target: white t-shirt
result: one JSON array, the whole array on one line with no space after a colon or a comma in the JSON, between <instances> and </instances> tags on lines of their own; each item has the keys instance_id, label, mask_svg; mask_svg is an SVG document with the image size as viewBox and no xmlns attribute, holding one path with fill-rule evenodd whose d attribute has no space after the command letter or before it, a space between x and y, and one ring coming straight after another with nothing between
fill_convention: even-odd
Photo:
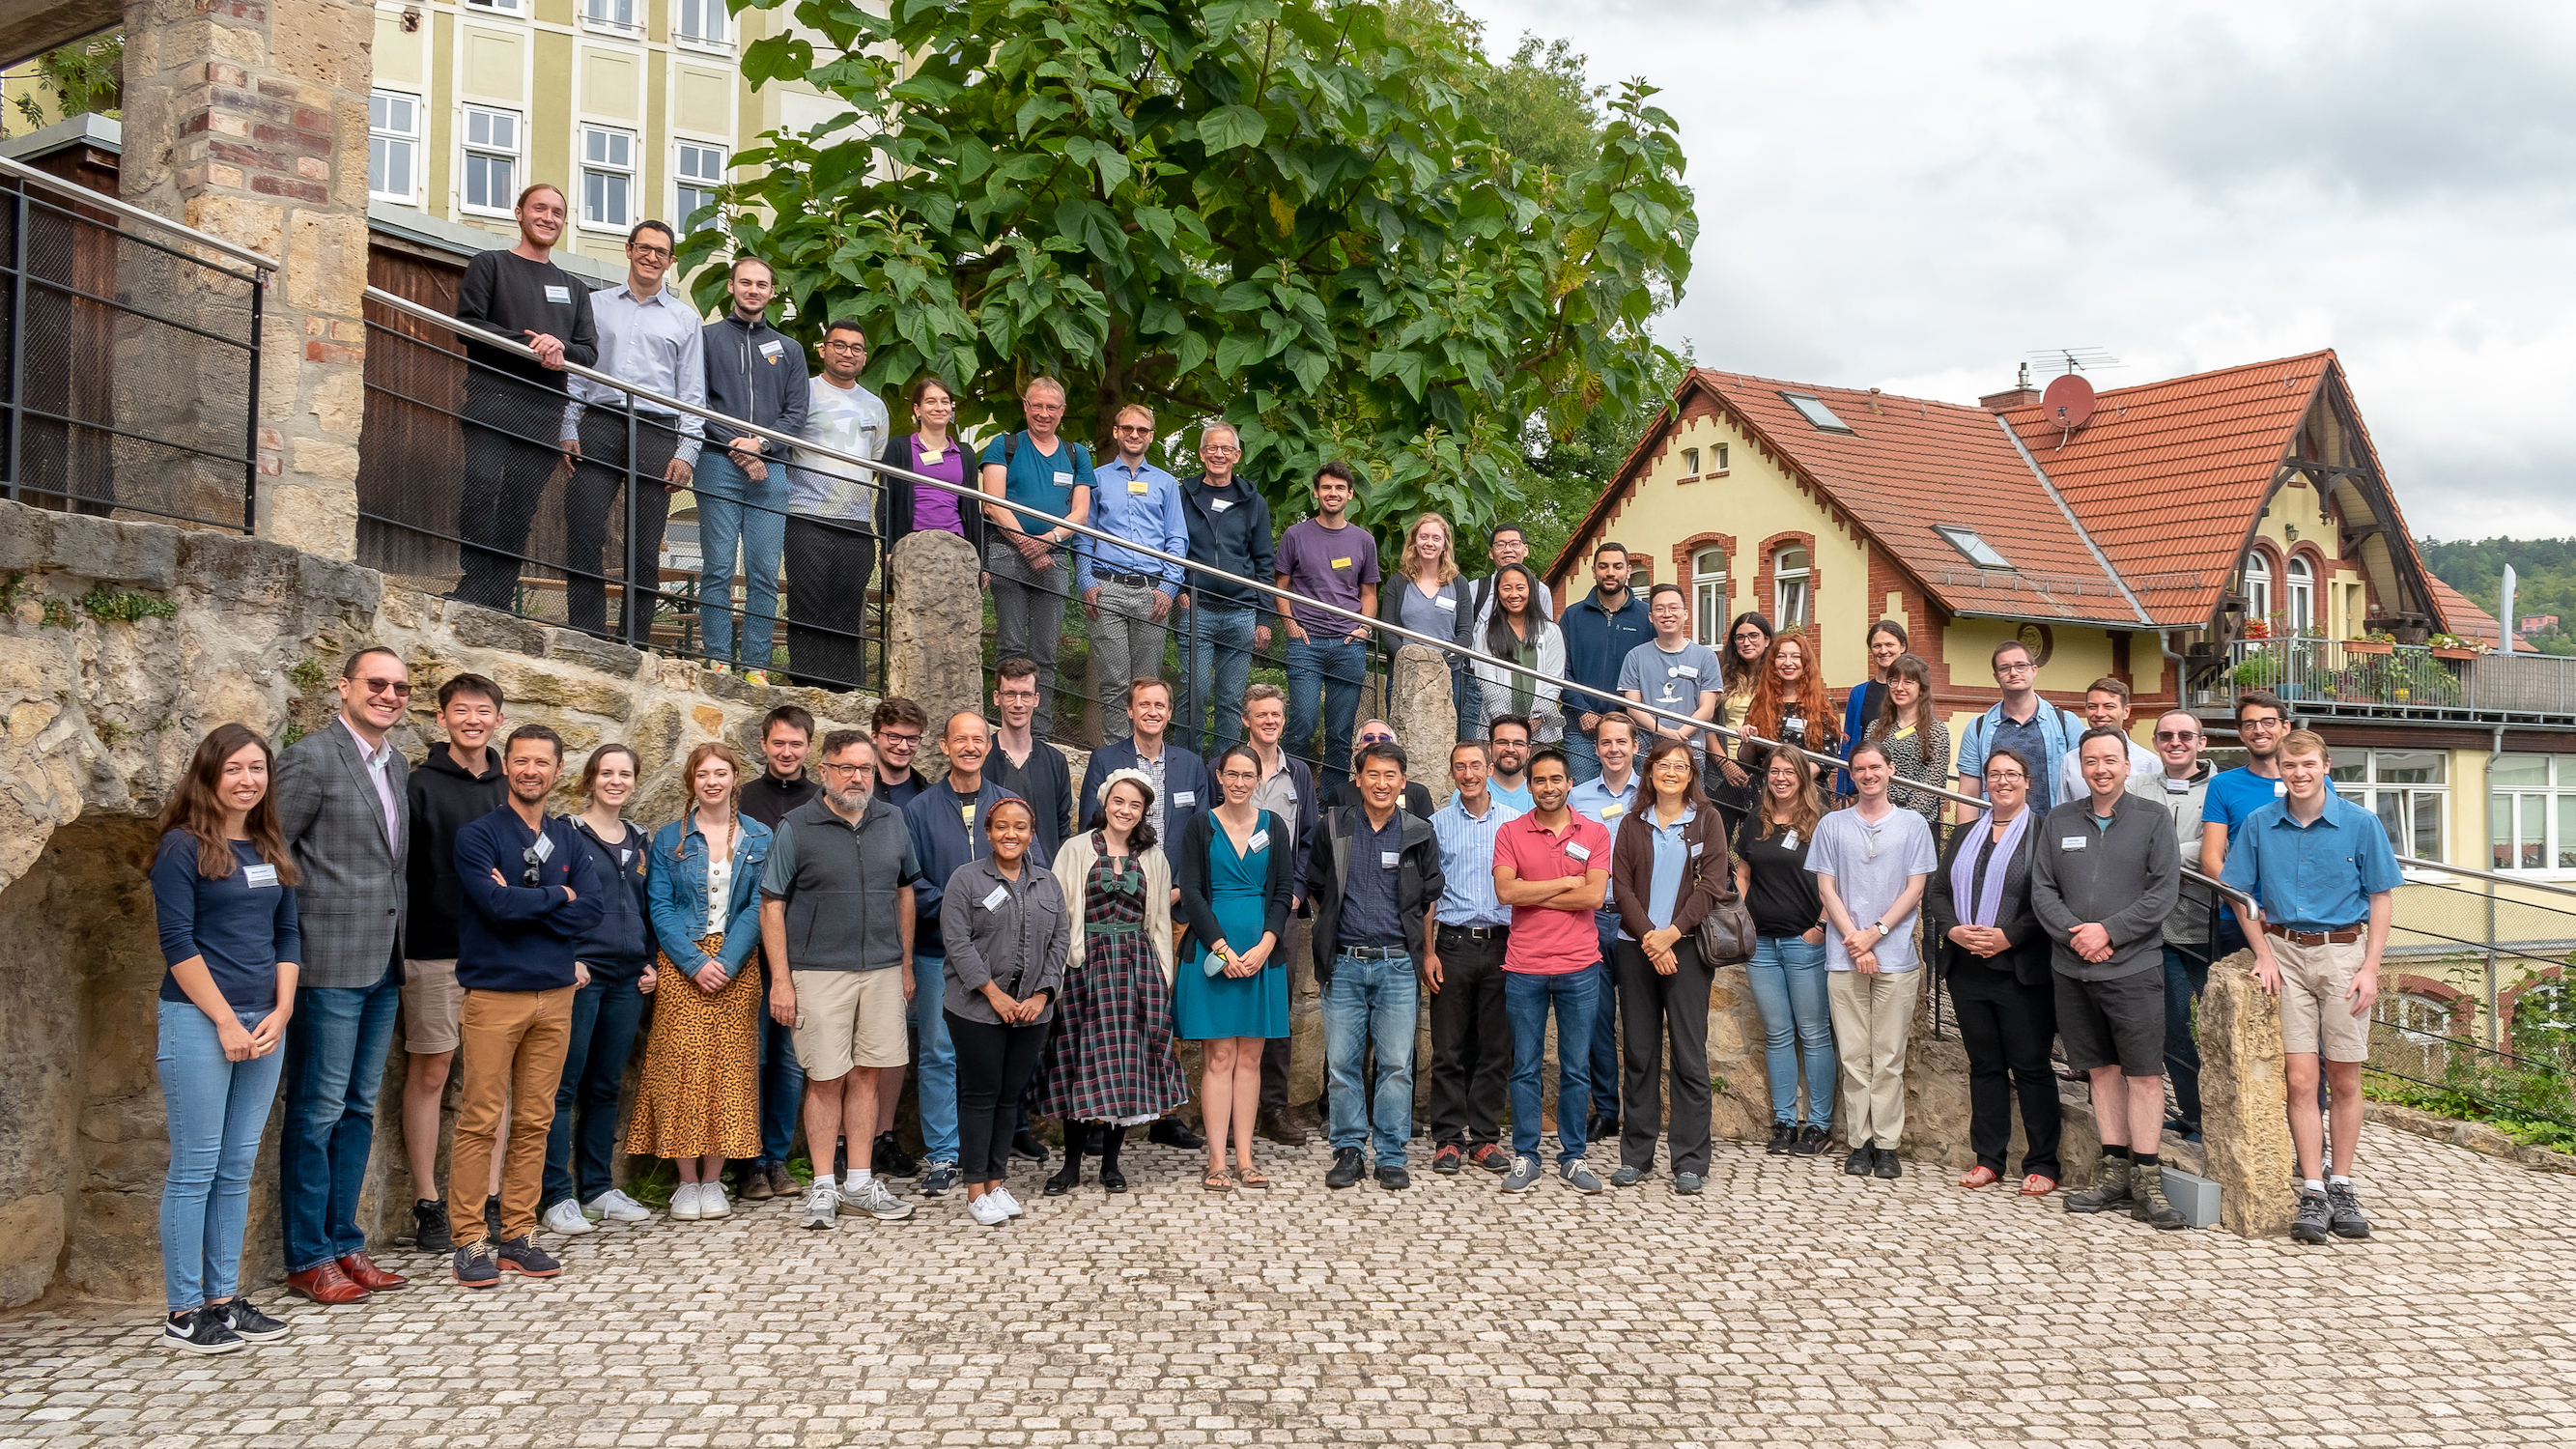
<instances>
[{"instance_id":1,"label":"white t-shirt","mask_svg":"<svg viewBox=\"0 0 2576 1449\"><path fill-rule=\"evenodd\" d=\"M804 438L849 454L874 460L882 452L891 418L883 401L864 386L838 387L820 373L809 378L809 399ZM810 459L810 465L791 469L790 509L798 515L845 521L867 521L872 517L876 491L870 473L818 455L799 455Z\"/></svg>"}]
</instances>

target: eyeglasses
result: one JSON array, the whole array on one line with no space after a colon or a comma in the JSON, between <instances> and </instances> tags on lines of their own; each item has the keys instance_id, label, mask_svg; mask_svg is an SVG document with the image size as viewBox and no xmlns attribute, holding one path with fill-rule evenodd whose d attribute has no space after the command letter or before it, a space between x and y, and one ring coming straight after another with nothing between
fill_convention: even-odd
<instances>
[{"instance_id":1,"label":"eyeglasses","mask_svg":"<svg viewBox=\"0 0 2576 1449\"><path fill-rule=\"evenodd\" d=\"M540 866L542 858L533 846L523 849L523 863L526 867L523 873L522 884L529 887L537 886L540 882Z\"/></svg>"},{"instance_id":2,"label":"eyeglasses","mask_svg":"<svg viewBox=\"0 0 2576 1449\"><path fill-rule=\"evenodd\" d=\"M390 694L397 698L408 698L413 692L413 685L404 681L368 678L359 681L369 695Z\"/></svg>"},{"instance_id":3,"label":"eyeglasses","mask_svg":"<svg viewBox=\"0 0 2576 1449\"><path fill-rule=\"evenodd\" d=\"M2028 776L2019 770L1989 770L1985 777L1990 785L1997 782L2026 783Z\"/></svg>"},{"instance_id":4,"label":"eyeglasses","mask_svg":"<svg viewBox=\"0 0 2576 1449\"><path fill-rule=\"evenodd\" d=\"M2199 733L2191 731L2156 731L2153 737L2157 743L2180 742L2187 742L2202 738Z\"/></svg>"},{"instance_id":5,"label":"eyeglasses","mask_svg":"<svg viewBox=\"0 0 2576 1449\"><path fill-rule=\"evenodd\" d=\"M674 254L670 248L640 244L630 244L628 249L630 254L645 260L670 260Z\"/></svg>"},{"instance_id":6,"label":"eyeglasses","mask_svg":"<svg viewBox=\"0 0 2576 1449\"><path fill-rule=\"evenodd\" d=\"M864 354L866 350L864 343L831 341L822 344L822 350L832 352L844 352Z\"/></svg>"},{"instance_id":7,"label":"eyeglasses","mask_svg":"<svg viewBox=\"0 0 2576 1449\"><path fill-rule=\"evenodd\" d=\"M877 736L880 743L888 747L911 747L917 745L922 737L919 733L906 734L888 731Z\"/></svg>"},{"instance_id":8,"label":"eyeglasses","mask_svg":"<svg viewBox=\"0 0 2576 1449\"><path fill-rule=\"evenodd\" d=\"M1240 454L1240 448L1234 445L1203 444L1200 450L1203 456L1236 456Z\"/></svg>"},{"instance_id":9,"label":"eyeglasses","mask_svg":"<svg viewBox=\"0 0 2576 1449\"><path fill-rule=\"evenodd\" d=\"M1360 743L1364 744L1381 743L1393 743L1395 737L1390 734L1365 734L1360 737Z\"/></svg>"},{"instance_id":10,"label":"eyeglasses","mask_svg":"<svg viewBox=\"0 0 2576 1449\"><path fill-rule=\"evenodd\" d=\"M2257 719L2239 721L2239 733L2264 732L2278 732L2288 728L2286 722L2278 719Z\"/></svg>"},{"instance_id":11,"label":"eyeglasses","mask_svg":"<svg viewBox=\"0 0 2576 1449\"><path fill-rule=\"evenodd\" d=\"M1152 430L1149 425L1137 425L1119 424L1114 427L1114 431L1121 433L1127 433L1150 434Z\"/></svg>"},{"instance_id":12,"label":"eyeglasses","mask_svg":"<svg viewBox=\"0 0 2576 1449\"><path fill-rule=\"evenodd\" d=\"M821 772L827 776L855 776L872 774L875 768L873 764L842 764L827 762L820 766Z\"/></svg>"},{"instance_id":13,"label":"eyeglasses","mask_svg":"<svg viewBox=\"0 0 2576 1449\"><path fill-rule=\"evenodd\" d=\"M2018 663L2010 663L1995 665L1993 672L1998 679L2010 675L2027 674L2033 672L2037 666L2030 662L2025 661Z\"/></svg>"},{"instance_id":14,"label":"eyeglasses","mask_svg":"<svg viewBox=\"0 0 2576 1449\"><path fill-rule=\"evenodd\" d=\"M1239 769L1230 769L1220 772L1220 779L1234 783L1257 783L1259 777L1255 772Z\"/></svg>"},{"instance_id":15,"label":"eyeglasses","mask_svg":"<svg viewBox=\"0 0 2576 1449\"><path fill-rule=\"evenodd\" d=\"M1753 642L1757 643L1763 642L1766 636L1755 630L1748 629L1734 633L1732 637L1732 642L1739 643Z\"/></svg>"}]
</instances>

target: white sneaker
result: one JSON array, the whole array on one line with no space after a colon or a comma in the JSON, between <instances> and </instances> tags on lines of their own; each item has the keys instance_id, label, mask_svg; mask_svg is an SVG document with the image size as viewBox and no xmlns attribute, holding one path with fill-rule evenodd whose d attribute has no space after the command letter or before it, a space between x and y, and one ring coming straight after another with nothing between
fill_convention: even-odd
<instances>
[{"instance_id":1,"label":"white sneaker","mask_svg":"<svg viewBox=\"0 0 2576 1449\"><path fill-rule=\"evenodd\" d=\"M1008 1222L1011 1216L1007 1208L1001 1201L998 1194L989 1193L981 1197L970 1200L967 1205L968 1216L977 1224L988 1227L999 1226Z\"/></svg>"},{"instance_id":2,"label":"white sneaker","mask_svg":"<svg viewBox=\"0 0 2576 1449\"><path fill-rule=\"evenodd\" d=\"M541 1220L543 1228L551 1232L568 1236L586 1234L597 1230L596 1224L592 1223L573 1199L568 1198L559 1201L548 1208Z\"/></svg>"},{"instance_id":3,"label":"white sneaker","mask_svg":"<svg viewBox=\"0 0 2576 1449\"><path fill-rule=\"evenodd\" d=\"M651 1215L649 1210L621 1190L612 1188L591 1200L583 1209L585 1215L593 1219L619 1223L634 1223L648 1220Z\"/></svg>"},{"instance_id":4,"label":"white sneaker","mask_svg":"<svg viewBox=\"0 0 2576 1449\"><path fill-rule=\"evenodd\" d=\"M897 1196L882 1177L871 1177L868 1182L854 1189L844 1189L840 1194L841 1210L889 1221L907 1219L916 1212L915 1206Z\"/></svg>"},{"instance_id":5,"label":"white sneaker","mask_svg":"<svg viewBox=\"0 0 2576 1449\"><path fill-rule=\"evenodd\" d=\"M701 1215L699 1203L699 1186L694 1183L683 1182L676 1189L671 1200L670 1215L675 1220L689 1221L698 1219Z\"/></svg>"},{"instance_id":6,"label":"white sneaker","mask_svg":"<svg viewBox=\"0 0 2576 1449\"><path fill-rule=\"evenodd\" d=\"M1009 1216L1016 1218L1025 1216L1025 1209L1006 1188L997 1186L987 1195L1000 1200Z\"/></svg>"},{"instance_id":7,"label":"white sneaker","mask_svg":"<svg viewBox=\"0 0 2576 1449\"><path fill-rule=\"evenodd\" d=\"M698 1198L698 1216L702 1219L712 1219L730 1216L731 1210L730 1203L720 1182L709 1181L700 1183Z\"/></svg>"},{"instance_id":8,"label":"white sneaker","mask_svg":"<svg viewBox=\"0 0 2576 1449\"><path fill-rule=\"evenodd\" d=\"M829 1231L836 1229L839 1198L838 1190L831 1183L817 1182L808 1187L802 1210L803 1225L809 1229Z\"/></svg>"}]
</instances>

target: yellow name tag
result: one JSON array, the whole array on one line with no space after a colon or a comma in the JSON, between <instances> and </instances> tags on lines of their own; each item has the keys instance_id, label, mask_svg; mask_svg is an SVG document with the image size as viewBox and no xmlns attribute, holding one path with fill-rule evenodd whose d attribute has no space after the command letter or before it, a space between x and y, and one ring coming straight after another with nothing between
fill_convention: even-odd
<instances>
[{"instance_id":1,"label":"yellow name tag","mask_svg":"<svg viewBox=\"0 0 2576 1449\"><path fill-rule=\"evenodd\" d=\"M1149 484L1147 480L1139 478L1128 481L1128 492L1133 495L1146 495L1149 491Z\"/></svg>"},{"instance_id":2,"label":"yellow name tag","mask_svg":"<svg viewBox=\"0 0 2576 1449\"><path fill-rule=\"evenodd\" d=\"M975 811L973 805L961 806L961 819L968 825L972 825Z\"/></svg>"},{"instance_id":3,"label":"yellow name tag","mask_svg":"<svg viewBox=\"0 0 2576 1449\"><path fill-rule=\"evenodd\" d=\"M1614 803L1603 806L1601 813L1604 820L1614 819L1624 814L1624 805Z\"/></svg>"},{"instance_id":4,"label":"yellow name tag","mask_svg":"<svg viewBox=\"0 0 2576 1449\"><path fill-rule=\"evenodd\" d=\"M1344 569L1351 567L1352 561L1348 556L1331 560L1330 567L1334 569Z\"/></svg>"}]
</instances>

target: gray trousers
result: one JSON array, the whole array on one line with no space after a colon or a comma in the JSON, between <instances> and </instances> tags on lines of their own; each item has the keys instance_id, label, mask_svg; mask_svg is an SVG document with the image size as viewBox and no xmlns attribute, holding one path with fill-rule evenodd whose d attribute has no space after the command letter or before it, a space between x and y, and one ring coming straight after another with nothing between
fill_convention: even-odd
<instances>
[{"instance_id":1,"label":"gray trousers","mask_svg":"<svg viewBox=\"0 0 2576 1449\"><path fill-rule=\"evenodd\" d=\"M1134 585L1100 578L1097 582L1099 614L1090 624L1093 658L1096 667L1104 738L1116 740L1131 738L1132 727L1124 707L1132 679L1161 676L1167 625L1153 621L1152 614L1157 592L1151 585Z\"/></svg>"},{"instance_id":2,"label":"gray trousers","mask_svg":"<svg viewBox=\"0 0 2576 1449\"><path fill-rule=\"evenodd\" d=\"M1025 655L1038 666L1039 702L1031 724L1035 738L1052 737L1057 655L1071 581L1069 556L1061 546L1052 550L1047 568L1033 571L1019 551L1006 542L988 542L986 560L997 619L997 660Z\"/></svg>"}]
</instances>

